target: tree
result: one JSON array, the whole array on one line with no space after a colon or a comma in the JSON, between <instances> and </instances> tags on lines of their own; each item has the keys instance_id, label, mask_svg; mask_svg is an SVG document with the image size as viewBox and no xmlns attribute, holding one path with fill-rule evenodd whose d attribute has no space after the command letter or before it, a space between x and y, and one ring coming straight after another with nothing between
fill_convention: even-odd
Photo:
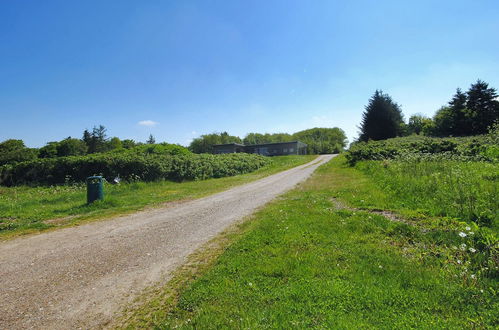
<instances>
[{"instance_id":1,"label":"tree","mask_svg":"<svg viewBox=\"0 0 499 330\"><path fill-rule=\"evenodd\" d=\"M121 149L122 147L122 142L118 137L114 137L110 139L108 143L109 150Z\"/></svg>"},{"instance_id":2,"label":"tree","mask_svg":"<svg viewBox=\"0 0 499 330\"><path fill-rule=\"evenodd\" d=\"M307 154L323 154L338 153L344 150L346 146L347 140L345 133L342 129L336 127L334 128L313 128L294 133L291 138L293 140L298 140L307 144Z\"/></svg>"},{"instance_id":3,"label":"tree","mask_svg":"<svg viewBox=\"0 0 499 330\"><path fill-rule=\"evenodd\" d=\"M365 109L362 118L359 140L363 141L374 140L381 140L391 138L402 135L404 128L403 116L399 105L393 101L389 95L384 93L380 90L376 90Z\"/></svg>"},{"instance_id":4,"label":"tree","mask_svg":"<svg viewBox=\"0 0 499 330\"><path fill-rule=\"evenodd\" d=\"M27 148L22 140L13 139L9 139L4 141L0 143L0 166L5 164L26 161L36 159L38 156L38 150L33 148Z\"/></svg>"},{"instance_id":5,"label":"tree","mask_svg":"<svg viewBox=\"0 0 499 330\"><path fill-rule=\"evenodd\" d=\"M82 140L74 138L68 137L58 143L56 148L57 150L57 156L59 157L72 156L85 155L87 151L87 146Z\"/></svg>"},{"instance_id":6,"label":"tree","mask_svg":"<svg viewBox=\"0 0 499 330\"><path fill-rule=\"evenodd\" d=\"M39 157L42 158L52 158L57 157L57 148L59 144L58 142L48 142L45 146L39 149Z\"/></svg>"},{"instance_id":7,"label":"tree","mask_svg":"<svg viewBox=\"0 0 499 330\"><path fill-rule=\"evenodd\" d=\"M452 135L454 131L454 118L452 110L450 107L445 107L446 106L439 108L433 118L434 126L433 131L431 135L443 137Z\"/></svg>"},{"instance_id":8,"label":"tree","mask_svg":"<svg viewBox=\"0 0 499 330\"><path fill-rule=\"evenodd\" d=\"M104 152L108 150L107 137L106 133L107 129L102 125L97 126L93 126L92 134L85 128L82 139L85 143L87 145L88 153Z\"/></svg>"},{"instance_id":9,"label":"tree","mask_svg":"<svg viewBox=\"0 0 499 330\"><path fill-rule=\"evenodd\" d=\"M409 119L408 125L407 126L408 134L416 134L418 135L422 133L425 123L429 118L421 114L413 114Z\"/></svg>"},{"instance_id":10,"label":"tree","mask_svg":"<svg viewBox=\"0 0 499 330\"><path fill-rule=\"evenodd\" d=\"M242 143L242 141L239 137L230 135L226 132L221 133L215 133L203 135L201 137L193 139L189 146L189 150L195 153L213 153L213 145L219 144L238 143Z\"/></svg>"},{"instance_id":11,"label":"tree","mask_svg":"<svg viewBox=\"0 0 499 330\"><path fill-rule=\"evenodd\" d=\"M449 129L450 133L454 136L464 136L472 134L472 120L469 109L467 109L467 95L462 92L460 88L457 88L456 92L453 97L449 102L450 118L450 125Z\"/></svg>"},{"instance_id":12,"label":"tree","mask_svg":"<svg viewBox=\"0 0 499 330\"><path fill-rule=\"evenodd\" d=\"M288 142L293 140L293 136L287 133L275 133L271 134L267 133L263 134L257 133L248 133L243 140L244 145L264 144L265 143Z\"/></svg>"},{"instance_id":13,"label":"tree","mask_svg":"<svg viewBox=\"0 0 499 330\"><path fill-rule=\"evenodd\" d=\"M499 118L499 103L497 99L498 96L495 88L490 88L486 82L479 80L474 85L473 83L467 93L467 101L466 105L469 110L472 123L472 134L483 134L487 133L488 128L494 124Z\"/></svg>"},{"instance_id":14,"label":"tree","mask_svg":"<svg viewBox=\"0 0 499 330\"><path fill-rule=\"evenodd\" d=\"M122 147L126 149L130 149L136 146L136 144L134 140L130 139L126 139L122 141L121 140Z\"/></svg>"},{"instance_id":15,"label":"tree","mask_svg":"<svg viewBox=\"0 0 499 330\"><path fill-rule=\"evenodd\" d=\"M258 144L266 143L268 141L265 141L264 135L259 133L249 133L244 137L243 142L243 144L247 145L251 145Z\"/></svg>"},{"instance_id":16,"label":"tree","mask_svg":"<svg viewBox=\"0 0 499 330\"><path fill-rule=\"evenodd\" d=\"M155 144L156 142L154 137L151 133L147 141L146 140L146 144Z\"/></svg>"}]
</instances>

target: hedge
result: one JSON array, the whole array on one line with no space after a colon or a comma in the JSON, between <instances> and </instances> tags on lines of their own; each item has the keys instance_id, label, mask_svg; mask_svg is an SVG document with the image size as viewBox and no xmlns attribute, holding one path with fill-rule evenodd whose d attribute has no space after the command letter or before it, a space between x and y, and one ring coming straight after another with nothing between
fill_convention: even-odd
<instances>
[{"instance_id":1,"label":"hedge","mask_svg":"<svg viewBox=\"0 0 499 330\"><path fill-rule=\"evenodd\" d=\"M353 166L359 161L366 160L377 160L400 159L410 158L412 160L418 158L425 159L454 158L469 161L497 161L497 140L496 133L492 134L479 136L448 138L435 138L415 136L396 138L378 141L360 142L352 144L346 155L349 164Z\"/></svg>"},{"instance_id":2,"label":"hedge","mask_svg":"<svg viewBox=\"0 0 499 330\"><path fill-rule=\"evenodd\" d=\"M136 155L128 154L95 154L86 156L77 156L41 159L13 164L0 166L0 185L9 186L25 184L30 185L47 185L60 184L68 182L83 182L88 176L101 175L110 181L118 176L125 181L139 181L171 180L175 181L194 180L200 180L210 178L218 178L251 172L271 162L269 158L263 156L251 154L230 154L222 155L200 154L175 155L153 154Z\"/></svg>"}]
</instances>

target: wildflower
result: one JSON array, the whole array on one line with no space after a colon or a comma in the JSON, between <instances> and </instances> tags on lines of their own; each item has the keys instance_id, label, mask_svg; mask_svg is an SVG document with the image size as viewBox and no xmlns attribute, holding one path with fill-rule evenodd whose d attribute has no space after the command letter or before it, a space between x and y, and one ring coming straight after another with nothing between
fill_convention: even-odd
<instances>
[{"instance_id":1,"label":"wildflower","mask_svg":"<svg viewBox=\"0 0 499 330\"><path fill-rule=\"evenodd\" d=\"M250 286L254 285L250 282L247 284Z\"/></svg>"},{"instance_id":2,"label":"wildflower","mask_svg":"<svg viewBox=\"0 0 499 330\"><path fill-rule=\"evenodd\" d=\"M471 227L467 226L465 229L466 231L470 231L471 229Z\"/></svg>"},{"instance_id":3,"label":"wildflower","mask_svg":"<svg viewBox=\"0 0 499 330\"><path fill-rule=\"evenodd\" d=\"M379 265L379 268L382 269L383 268L382 265Z\"/></svg>"},{"instance_id":4,"label":"wildflower","mask_svg":"<svg viewBox=\"0 0 499 330\"><path fill-rule=\"evenodd\" d=\"M476 275L475 274L471 274L471 276L469 276L473 279L476 279Z\"/></svg>"},{"instance_id":5,"label":"wildflower","mask_svg":"<svg viewBox=\"0 0 499 330\"><path fill-rule=\"evenodd\" d=\"M476 249L472 248L471 246L469 249L470 252L475 253L476 251Z\"/></svg>"},{"instance_id":6,"label":"wildflower","mask_svg":"<svg viewBox=\"0 0 499 330\"><path fill-rule=\"evenodd\" d=\"M466 249L466 244L464 243L460 245L460 249L463 251L467 250Z\"/></svg>"},{"instance_id":7,"label":"wildflower","mask_svg":"<svg viewBox=\"0 0 499 330\"><path fill-rule=\"evenodd\" d=\"M474 232L471 232L470 230L469 235L474 235Z\"/></svg>"},{"instance_id":8,"label":"wildflower","mask_svg":"<svg viewBox=\"0 0 499 330\"><path fill-rule=\"evenodd\" d=\"M467 234L463 232L461 232L460 231L459 236L463 238L467 236Z\"/></svg>"},{"instance_id":9,"label":"wildflower","mask_svg":"<svg viewBox=\"0 0 499 330\"><path fill-rule=\"evenodd\" d=\"M460 264L463 262L461 260L457 260L457 263Z\"/></svg>"}]
</instances>

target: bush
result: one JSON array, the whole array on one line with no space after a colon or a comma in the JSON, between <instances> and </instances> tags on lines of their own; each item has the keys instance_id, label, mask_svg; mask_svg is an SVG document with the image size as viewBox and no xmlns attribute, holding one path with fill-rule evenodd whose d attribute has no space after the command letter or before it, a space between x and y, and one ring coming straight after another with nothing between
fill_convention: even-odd
<instances>
[{"instance_id":1,"label":"bush","mask_svg":"<svg viewBox=\"0 0 499 330\"><path fill-rule=\"evenodd\" d=\"M352 145L346 154L346 158L351 166L362 160L385 160L392 159L429 160L433 159L435 160L448 159L472 161L492 161L497 160L494 149L496 145L494 141L493 134L470 137L450 138L434 138L418 136L414 136L390 139L379 141L359 142Z\"/></svg>"},{"instance_id":2,"label":"bush","mask_svg":"<svg viewBox=\"0 0 499 330\"><path fill-rule=\"evenodd\" d=\"M33 185L61 184L68 181L83 182L88 176L101 175L110 180L118 176L124 180L132 181L136 180L151 181L164 179L178 181L225 177L251 172L268 164L271 160L263 156L251 154L232 154L220 155L202 154L198 155L192 154L175 155L148 153L109 153L84 156L79 156L39 159L32 161L6 165L0 167L0 184L8 186L24 184Z\"/></svg>"}]
</instances>

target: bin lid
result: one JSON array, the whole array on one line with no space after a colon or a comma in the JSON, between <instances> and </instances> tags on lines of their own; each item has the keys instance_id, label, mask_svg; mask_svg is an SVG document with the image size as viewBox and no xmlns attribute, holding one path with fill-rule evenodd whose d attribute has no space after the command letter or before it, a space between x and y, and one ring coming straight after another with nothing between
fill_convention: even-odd
<instances>
[{"instance_id":1,"label":"bin lid","mask_svg":"<svg viewBox=\"0 0 499 330\"><path fill-rule=\"evenodd\" d=\"M91 176L86 178L87 182L89 180L99 179L97 180L102 180L103 177L101 176Z\"/></svg>"}]
</instances>

